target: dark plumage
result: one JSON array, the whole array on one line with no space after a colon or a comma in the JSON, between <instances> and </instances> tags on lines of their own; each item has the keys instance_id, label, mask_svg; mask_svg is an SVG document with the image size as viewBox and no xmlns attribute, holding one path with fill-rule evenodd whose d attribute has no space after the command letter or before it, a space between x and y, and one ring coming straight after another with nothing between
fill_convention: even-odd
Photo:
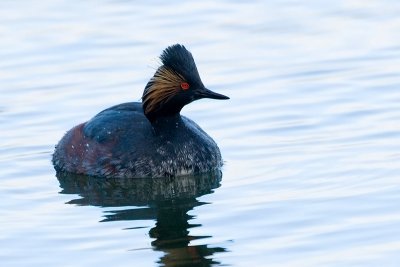
<instances>
[{"instance_id":1,"label":"dark plumage","mask_svg":"<svg viewBox=\"0 0 400 267\"><path fill-rule=\"evenodd\" d=\"M102 177L158 177L202 173L216 170L222 166L221 154L217 145L198 125L189 119L179 114L184 105L201 98L230 99L223 95L215 93L205 88L201 80L191 53L183 46L178 44L169 47L164 50L160 57L162 64L157 70L146 86L142 97L143 103L136 102L126 103L114 106L103 111L87 122L74 127L65 134L56 147L53 157L53 163L56 170Z\"/></svg>"},{"instance_id":2,"label":"dark plumage","mask_svg":"<svg viewBox=\"0 0 400 267\"><path fill-rule=\"evenodd\" d=\"M165 49L161 55L160 58L163 65L174 70L178 73L185 77L194 81L198 81L202 85L198 71L195 62L191 53L182 45L176 44Z\"/></svg>"}]
</instances>

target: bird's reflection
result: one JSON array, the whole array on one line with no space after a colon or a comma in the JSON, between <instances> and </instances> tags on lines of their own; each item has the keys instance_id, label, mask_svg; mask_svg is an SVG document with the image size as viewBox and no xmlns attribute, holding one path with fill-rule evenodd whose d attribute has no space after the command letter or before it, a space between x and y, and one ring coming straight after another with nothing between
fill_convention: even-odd
<instances>
[{"instance_id":1,"label":"bird's reflection","mask_svg":"<svg viewBox=\"0 0 400 267\"><path fill-rule=\"evenodd\" d=\"M78 194L80 198L69 201L68 204L87 205L106 207L128 207L124 209L117 209L107 213L101 222L127 220L156 220L156 226L151 229L149 234L154 240L152 244L154 250L165 252L159 260L160 266L208 266L221 264L213 259L212 254L219 252L226 252L225 248L205 245L191 246L190 241L196 239L204 238L209 236L189 236L189 228L202 226L198 224L190 224L190 220L194 217L187 213L195 207L205 204L196 199L203 195L211 193L220 186L221 172L217 172L200 175L158 179L141 178L137 179L106 179L63 173L56 173L62 189L61 194Z\"/></svg>"}]
</instances>

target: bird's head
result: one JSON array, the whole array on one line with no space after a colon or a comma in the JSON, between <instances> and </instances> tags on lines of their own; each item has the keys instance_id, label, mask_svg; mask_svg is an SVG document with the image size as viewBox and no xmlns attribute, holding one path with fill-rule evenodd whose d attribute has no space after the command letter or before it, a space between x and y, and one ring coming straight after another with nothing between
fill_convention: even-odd
<instances>
[{"instance_id":1,"label":"bird's head","mask_svg":"<svg viewBox=\"0 0 400 267\"><path fill-rule=\"evenodd\" d=\"M156 120L159 117L171 116L179 113L183 107L191 102L202 98L223 99L229 99L229 97L214 92L206 88L201 81L197 68L191 53L182 45L176 44L166 48L162 53L160 57L162 64L156 71L154 75L146 85L142 98L142 102L144 113L151 122Z\"/></svg>"}]
</instances>

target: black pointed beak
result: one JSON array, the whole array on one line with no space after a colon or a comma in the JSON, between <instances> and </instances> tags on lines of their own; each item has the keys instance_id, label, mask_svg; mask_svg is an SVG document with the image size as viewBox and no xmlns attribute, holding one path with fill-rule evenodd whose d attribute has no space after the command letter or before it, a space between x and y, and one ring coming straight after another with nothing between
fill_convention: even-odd
<instances>
[{"instance_id":1,"label":"black pointed beak","mask_svg":"<svg viewBox=\"0 0 400 267\"><path fill-rule=\"evenodd\" d=\"M196 93L196 97L197 99L206 98L217 99L221 100L225 100L230 99L230 98L226 96L212 91L204 87L203 88L197 91Z\"/></svg>"}]
</instances>

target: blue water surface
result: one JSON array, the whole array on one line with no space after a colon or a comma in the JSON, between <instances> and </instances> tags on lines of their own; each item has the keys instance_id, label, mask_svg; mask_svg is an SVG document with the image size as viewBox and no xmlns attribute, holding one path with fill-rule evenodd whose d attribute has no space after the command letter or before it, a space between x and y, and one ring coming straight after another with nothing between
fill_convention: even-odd
<instances>
[{"instance_id":1,"label":"blue water surface","mask_svg":"<svg viewBox=\"0 0 400 267\"><path fill-rule=\"evenodd\" d=\"M97 1L57 0L29 1L0 1L0 197L0 266L324 266L400 266L400 2L392 0L300 1L126 1L104 0ZM204 84L209 88L232 97L229 101L200 100L185 107L181 113L195 121L217 141L226 162L221 174L185 178L169 181L123 181L56 175L50 161L54 146L68 129L90 118L103 109L118 103L140 100L145 85L159 64L158 55L166 46L181 42L193 53Z\"/></svg>"}]
</instances>

